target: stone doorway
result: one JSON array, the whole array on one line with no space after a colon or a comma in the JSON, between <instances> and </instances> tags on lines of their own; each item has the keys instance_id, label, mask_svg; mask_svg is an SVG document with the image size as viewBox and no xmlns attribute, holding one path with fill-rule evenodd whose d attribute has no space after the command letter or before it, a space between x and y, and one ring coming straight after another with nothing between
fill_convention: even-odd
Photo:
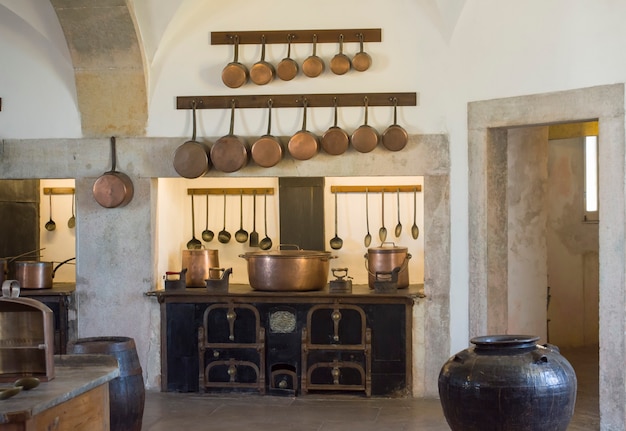
<instances>
[{"instance_id":1,"label":"stone doorway","mask_svg":"<svg viewBox=\"0 0 626 431\"><path fill-rule=\"evenodd\" d=\"M469 320L470 336L491 333L508 333L508 262L511 257L507 236L507 209L506 197L502 192L508 173L505 148L508 140L508 129L598 119L601 144L599 149L600 223L599 231L600 265L600 337L599 382L601 429L626 430L626 367L614 367L616 358L620 364L625 356L626 337L625 234L626 219L625 215L624 104L624 84L618 84L570 91L470 103L468 108L469 208L469 243L473 245L470 251Z\"/></svg>"}]
</instances>

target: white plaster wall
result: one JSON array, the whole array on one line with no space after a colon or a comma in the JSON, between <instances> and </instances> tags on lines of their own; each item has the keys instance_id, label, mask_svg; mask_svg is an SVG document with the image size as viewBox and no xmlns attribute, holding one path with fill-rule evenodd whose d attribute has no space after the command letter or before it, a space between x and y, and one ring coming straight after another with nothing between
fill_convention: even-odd
<instances>
[{"instance_id":1,"label":"white plaster wall","mask_svg":"<svg viewBox=\"0 0 626 431\"><path fill-rule=\"evenodd\" d=\"M508 245L509 249L508 270L508 321L507 332L511 334L527 334L541 336L541 342L546 342L547 258L547 245L546 241L547 227L547 176L548 127L531 127L508 130L508 167L507 190L508 216Z\"/></svg>"},{"instance_id":2,"label":"white plaster wall","mask_svg":"<svg viewBox=\"0 0 626 431\"><path fill-rule=\"evenodd\" d=\"M320 1L308 3L279 0L267 2L226 2L194 0L181 1L179 10L155 0L135 0L134 5L147 49L150 70L149 135L184 137L190 135L190 115L173 109L176 95L229 93L217 82L219 70L233 55L227 48L209 46L209 31L230 29L287 28L382 27L383 43L365 45L376 61L372 70L362 75L327 78L259 89L246 88L244 92L416 91L420 93L420 107L400 109L399 120L412 133L447 133L450 138L451 164L451 229L452 277L451 307L452 351L466 347L468 335L468 283L467 102L623 82L626 76L626 56L620 55L626 35L621 18L626 15L626 3L607 0L556 0L552 1L468 0L457 9L439 9L436 0L395 0L391 3L372 0ZM58 41L52 34L53 23L44 31L32 20L49 23L53 20L48 2L37 0L0 0L0 96L3 102L0 117L0 138L81 137L71 65ZM221 135L227 131L226 113L201 113L199 135ZM248 112L237 120L236 127L239 133L256 133L264 129L264 114ZM301 125L297 112L282 112L277 117L275 129L288 134ZM341 109L340 123L352 129L363 119L359 109ZM331 121L330 111L311 112L311 127L322 131ZM391 120L390 110L377 109L370 111L370 124L385 127ZM244 49L241 58L250 61L258 59L258 49ZM274 46L267 55L272 60L284 56L284 47ZM337 47L320 45L319 52L327 59ZM299 59L309 54L309 47L303 45L294 50ZM20 10L14 5L31 5Z\"/></svg>"},{"instance_id":3,"label":"white plaster wall","mask_svg":"<svg viewBox=\"0 0 626 431\"><path fill-rule=\"evenodd\" d=\"M599 308L598 223L583 223L584 185L584 143L582 137L573 139L553 140L549 142L548 216L547 242L548 252L548 270L551 299L548 311L549 325L549 341L561 347L573 347L598 344L599 328Z\"/></svg>"}]
</instances>

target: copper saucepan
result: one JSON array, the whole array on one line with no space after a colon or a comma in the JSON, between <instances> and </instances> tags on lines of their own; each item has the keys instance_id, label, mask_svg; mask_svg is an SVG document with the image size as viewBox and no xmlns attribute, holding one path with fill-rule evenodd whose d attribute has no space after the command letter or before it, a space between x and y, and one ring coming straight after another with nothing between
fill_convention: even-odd
<instances>
[{"instance_id":1,"label":"copper saucepan","mask_svg":"<svg viewBox=\"0 0 626 431\"><path fill-rule=\"evenodd\" d=\"M358 151L364 153L372 151L378 143L380 137L377 130L367 124L368 120L368 99L367 96L364 98L365 114L364 124L362 125L353 132L351 138L352 146Z\"/></svg>"},{"instance_id":2,"label":"copper saucepan","mask_svg":"<svg viewBox=\"0 0 626 431\"><path fill-rule=\"evenodd\" d=\"M393 97L394 107L394 120L393 124L384 131L382 135L382 142L384 146L388 149L392 151L398 151L404 148L408 141L408 134L404 128L397 124L397 98Z\"/></svg>"},{"instance_id":3,"label":"copper saucepan","mask_svg":"<svg viewBox=\"0 0 626 431\"><path fill-rule=\"evenodd\" d=\"M233 40L234 44L234 60L225 67L222 72L222 80L225 85L231 88L239 88L247 82L249 77L249 72L246 66L238 61L239 36L235 35Z\"/></svg>"},{"instance_id":4,"label":"copper saucepan","mask_svg":"<svg viewBox=\"0 0 626 431\"><path fill-rule=\"evenodd\" d=\"M313 53L303 61L302 68L304 74L309 77L313 78L318 76L325 70L325 65L322 59L316 55L317 34L313 34Z\"/></svg>"},{"instance_id":5,"label":"copper saucepan","mask_svg":"<svg viewBox=\"0 0 626 431\"><path fill-rule=\"evenodd\" d=\"M207 146L201 143L196 140L196 99L192 100L193 120L193 125L192 138L181 145L175 150L173 165L177 173L182 177L191 179L200 177L207 173L210 169L209 150Z\"/></svg>"},{"instance_id":6,"label":"copper saucepan","mask_svg":"<svg viewBox=\"0 0 626 431\"><path fill-rule=\"evenodd\" d=\"M15 279L20 283L20 287L24 289L45 289L53 287L53 279L56 271L63 265L77 258L73 257L62 262L55 266L53 262L37 261L16 261L14 264Z\"/></svg>"},{"instance_id":7,"label":"copper saucepan","mask_svg":"<svg viewBox=\"0 0 626 431\"><path fill-rule=\"evenodd\" d=\"M276 71L277 75L281 80L288 81L293 79L297 75L299 68L298 64L295 60L291 58L291 40L293 39L293 35L289 34L287 40L288 38L288 47L287 56L281 60L277 66Z\"/></svg>"},{"instance_id":8,"label":"copper saucepan","mask_svg":"<svg viewBox=\"0 0 626 431\"><path fill-rule=\"evenodd\" d=\"M115 137L111 137L110 140L112 163L112 169L101 176L96 180L93 186L93 195L96 201L102 206L106 208L111 208L122 207L128 204L131 200L133 196L134 190L133 184L130 178L126 174L116 171L116 142Z\"/></svg>"},{"instance_id":9,"label":"copper saucepan","mask_svg":"<svg viewBox=\"0 0 626 431\"><path fill-rule=\"evenodd\" d=\"M371 66L372 60L370 55L363 50L363 41L364 37L362 33L359 33L358 36L360 45L360 49L358 53L353 57L352 62L354 69L360 72L365 71Z\"/></svg>"},{"instance_id":10,"label":"copper saucepan","mask_svg":"<svg viewBox=\"0 0 626 431\"><path fill-rule=\"evenodd\" d=\"M344 153L348 148L350 141L348 133L337 125L337 99L334 97L334 125L327 130L322 137L321 141L321 145L325 152L332 155L338 155Z\"/></svg>"},{"instance_id":11,"label":"copper saucepan","mask_svg":"<svg viewBox=\"0 0 626 431\"><path fill-rule=\"evenodd\" d=\"M306 111L308 104L307 99L304 99L304 103L303 124L302 129L292 136L288 143L288 148L289 152L295 159L302 160L307 160L313 157L319 150L319 139L315 134L306 130Z\"/></svg>"},{"instance_id":12,"label":"copper saucepan","mask_svg":"<svg viewBox=\"0 0 626 431\"><path fill-rule=\"evenodd\" d=\"M244 167L247 163L249 155L246 141L238 136L234 135L234 120L236 103L234 99L231 100L231 112L230 129L229 134L220 138L215 142L210 151L210 155L213 165L217 170L228 173L234 172Z\"/></svg>"},{"instance_id":13,"label":"copper saucepan","mask_svg":"<svg viewBox=\"0 0 626 431\"><path fill-rule=\"evenodd\" d=\"M279 139L271 134L271 113L273 104L273 100L269 99L267 104L268 108L268 124L267 133L254 142L251 147L251 157L257 165L268 168L274 166L282 159L283 153L283 148Z\"/></svg>"},{"instance_id":14,"label":"copper saucepan","mask_svg":"<svg viewBox=\"0 0 626 431\"><path fill-rule=\"evenodd\" d=\"M263 34L262 39L262 44L261 59L253 65L249 72L251 81L258 85L264 85L268 83L274 79L275 73L275 69L273 65L265 60L265 37Z\"/></svg>"},{"instance_id":15,"label":"copper saucepan","mask_svg":"<svg viewBox=\"0 0 626 431\"><path fill-rule=\"evenodd\" d=\"M330 64L330 68L332 72L338 75L342 75L346 73L350 70L351 66L351 62L349 57L343 53L343 47L344 35L340 33L339 42L339 52L331 59Z\"/></svg>"}]
</instances>

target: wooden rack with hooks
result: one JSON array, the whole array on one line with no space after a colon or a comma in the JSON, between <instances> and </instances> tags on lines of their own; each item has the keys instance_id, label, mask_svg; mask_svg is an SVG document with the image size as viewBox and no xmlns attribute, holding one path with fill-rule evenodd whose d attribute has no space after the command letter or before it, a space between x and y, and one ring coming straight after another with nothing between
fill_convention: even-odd
<instances>
[{"instance_id":1,"label":"wooden rack with hooks","mask_svg":"<svg viewBox=\"0 0 626 431\"><path fill-rule=\"evenodd\" d=\"M57 188L54 187L50 188L44 188L43 190L43 194L46 195L71 195L75 193L75 189L73 188L65 188L61 187Z\"/></svg>"},{"instance_id":2,"label":"wooden rack with hooks","mask_svg":"<svg viewBox=\"0 0 626 431\"><path fill-rule=\"evenodd\" d=\"M272 108L301 108L306 98L308 108L323 107L334 107L336 102L338 107L364 107L366 96L368 106L402 106L417 106L417 93L400 93L387 92L383 93L316 94L267 95L207 96L177 96L177 109L192 109L192 102L196 101L196 109L231 109L231 101L235 101L236 108L267 108L268 101L272 99Z\"/></svg>"},{"instance_id":3,"label":"wooden rack with hooks","mask_svg":"<svg viewBox=\"0 0 626 431\"><path fill-rule=\"evenodd\" d=\"M371 28L369 29L347 29L291 30L261 31L237 31L211 32L211 45L233 45L235 36L239 37L239 44L260 44L263 36L266 44L286 44L289 36L291 38L291 43L313 43L313 36L317 36L317 43L337 43L341 35L344 37L343 42L359 42L361 34L364 42L381 42L381 28Z\"/></svg>"},{"instance_id":4,"label":"wooden rack with hooks","mask_svg":"<svg viewBox=\"0 0 626 431\"><path fill-rule=\"evenodd\" d=\"M274 188L190 188L186 190L188 195L255 195L274 195Z\"/></svg>"},{"instance_id":5,"label":"wooden rack with hooks","mask_svg":"<svg viewBox=\"0 0 626 431\"><path fill-rule=\"evenodd\" d=\"M402 185L394 186L390 185L388 186L331 186L330 190L332 194L333 193L363 193L368 192L375 193L386 192L391 193L404 192L408 192L412 193L416 191L421 193L422 189L422 185Z\"/></svg>"}]
</instances>

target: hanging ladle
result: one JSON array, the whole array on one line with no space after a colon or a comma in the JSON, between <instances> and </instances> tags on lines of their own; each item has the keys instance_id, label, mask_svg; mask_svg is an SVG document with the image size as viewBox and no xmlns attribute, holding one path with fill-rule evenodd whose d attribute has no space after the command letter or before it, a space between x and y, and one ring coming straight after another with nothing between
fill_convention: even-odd
<instances>
[{"instance_id":1,"label":"hanging ladle","mask_svg":"<svg viewBox=\"0 0 626 431\"><path fill-rule=\"evenodd\" d=\"M45 229L49 231L54 231L56 228L56 223L53 221L52 216L52 200L51 202L52 193L50 193L49 198L49 213L50 217L49 221L45 224Z\"/></svg>"},{"instance_id":2,"label":"hanging ladle","mask_svg":"<svg viewBox=\"0 0 626 431\"><path fill-rule=\"evenodd\" d=\"M206 219L205 230L201 233L202 239L206 242L211 242L214 237L214 232L208 229L209 207L209 198L207 193L206 198Z\"/></svg>"},{"instance_id":3,"label":"hanging ladle","mask_svg":"<svg viewBox=\"0 0 626 431\"><path fill-rule=\"evenodd\" d=\"M385 242L387 235L387 229L385 228L384 217L384 189L382 189L381 200L381 204L382 212L381 210L382 225L379 230L379 238L381 242L381 243Z\"/></svg>"},{"instance_id":4,"label":"hanging ladle","mask_svg":"<svg viewBox=\"0 0 626 431\"><path fill-rule=\"evenodd\" d=\"M396 226L395 227L394 233L396 238L400 237L402 230L402 226L400 220L400 192L398 188L397 195L397 204L398 222Z\"/></svg>"},{"instance_id":5,"label":"hanging ladle","mask_svg":"<svg viewBox=\"0 0 626 431\"><path fill-rule=\"evenodd\" d=\"M330 240L330 244L331 248L336 250L341 249L341 248L343 244L343 240L339 237L338 238L337 229L337 193L335 193L335 236Z\"/></svg>"},{"instance_id":6,"label":"hanging ladle","mask_svg":"<svg viewBox=\"0 0 626 431\"><path fill-rule=\"evenodd\" d=\"M253 231L250 233L249 238L249 246L252 247L259 247L259 235L257 231L256 230L256 190L254 190L253 193Z\"/></svg>"},{"instance_id":7,"label":"hanging ladle","mask_svg":"<svg viewBox=\"0 0 626 431\"><path fill-rule=\"evenodd\" d=\"M243 191L240 195L240 228L235 234L235 238L237 242L241 243L245 243L248 239L248 232L244 229L243 228Z\"/></svg>"},{"instance_id":8,"label":"hanging ladle","mask_svg":"<svg viewBox=\"0 0 626 431\"><path fill-rule=\"evenodd\" d=\"M224 243L224 244L229 242L231 238L231 234L226 230L226 192L224 192L224 225L223 230L218 233L218 240L220 243Z\"/></svg>"},{"instance_id":9,"label":"hanging ladle","mask_svg":"<svg viewBox=\"0 0 626 431\"><path fill-rule=\"evenodd\" d=\"M72 196L72 214L70 218L68 220L67 224L70 229L75 227L75 194L73 191Z\"/></svg>"},{"instance_id":10,"label":"hanging ladle","mask_svg":"<svg viewBox=\"0 0 626 431\"><path fill-rule=\"evenodd\" d=\"M417 239L419 235L419 229L416 223L416 189L414 189L414 222L411 228L411 232L413 239Z\"/></svg>"},{"instance_id":11,"label":"hanging ladle","mask_svg":"<svg viewBox=\"0 0 626 431\"><path fill-rule=\"evenodd\" d=\"M259 244L259 248L262 250L267 250L271 249L272 245L272 240L268 237L267 232L267 195L264 195L264 219L265 237L261 240Z\"/></svg>"},{"instance_id":12,"label":"hanging ladle","mask_svg":"<svg viewBox=\"0 0 626 431\"><path fill-rule=\"evenodd\" d=\"M195 235L195 219L194 196L195 195L191 194L191 201L192 235L192 239L187 242L187 249L192 250L199 249L203 246L202 245L201 241L196 238Z\"/></svg>"},{"instance_id":13,"label":"hanging ladle","mask_svg":"<svg viewBox=\"0 0 626 431\"><path fill-rule=\"evenodd\" d=\"M369 212L368 193L368 189L366 189L366 221L367 233L364 238L364 243L365 247L369 247L371 243L371 239L372 239L369 229Z\"/></svg>"}]
</instances>

